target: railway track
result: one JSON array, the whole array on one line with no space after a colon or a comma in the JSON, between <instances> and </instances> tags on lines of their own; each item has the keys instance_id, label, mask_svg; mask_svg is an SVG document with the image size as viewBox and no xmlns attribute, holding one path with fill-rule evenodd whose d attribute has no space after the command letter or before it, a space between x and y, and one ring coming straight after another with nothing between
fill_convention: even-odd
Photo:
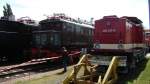
<instances>
[{"instance_id":1,"label":"railway track","mask_svg":"<svg viewBox=\"0 0 150 84\"><path fill-rule=\"evenodd\" d=\"M62 67L60 66L62 65L60 65L53 63L52 64L46 61L50 60L48 59L44 59L39 60L34 60L24 63L16 65L6 66L0 67L0 83L3 82L4 82L11 79L15 79L20 77L31 76L29 75L45 72L51 70L57 69Z\"/></svg>"}]
</instances>

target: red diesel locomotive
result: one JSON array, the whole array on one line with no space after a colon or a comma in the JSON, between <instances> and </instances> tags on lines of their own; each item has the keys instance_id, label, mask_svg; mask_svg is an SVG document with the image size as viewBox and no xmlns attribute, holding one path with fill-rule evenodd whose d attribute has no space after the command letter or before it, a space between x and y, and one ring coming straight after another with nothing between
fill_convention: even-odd
<instances>
[{"instance_id":1,"label":"red diesel locomotive","mask_svg":"<svg viewBox=\"0 0 150 84\"><path fill-rule=\"evenodd\" d=\"M127 68L135 68L137 63L144 58L144 56L146 52L146 48L144 39L144 29L142 25L142 21L140 20L136 17L128 17L126 16L119 18L116 16L104 16L102 19L98 20L95 21L94 38L93 36L94 42L94 54L100 55L96 57L100 59L104 62L100 62L102 66L103 65L107 65L109 64L106 60L110 59L113 56L119 56L121 61L120 60L119 66L127 70L129 69Z\"/></svg>"}]
</instances>

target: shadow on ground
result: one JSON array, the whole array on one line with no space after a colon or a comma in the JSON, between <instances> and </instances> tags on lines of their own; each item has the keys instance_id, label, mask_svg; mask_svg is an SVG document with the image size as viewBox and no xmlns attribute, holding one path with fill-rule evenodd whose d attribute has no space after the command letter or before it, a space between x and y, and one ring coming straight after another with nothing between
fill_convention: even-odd
<instances>
[{"instance_id":1,"label":"shadow on ground","mask_svg":"<svg viewBox=\"0 0 150 84\"><path fill-rule=\"evenodd\" d=\"M66 73L66 71L62 71L55 74L57 75L61 75L65 73Z\"/></svg>"},{"instance_id":2,"label":"shadow on ground","mask_svg":"<svg viewBox=\"0 0 150 84\"><path fill-rule=\"evenodd\" d=\"M138 78L138 77L145 68L148 61L148 59L145 59L139 63L135 70L130 72L131 73L125 74L119 74L119 78L117 84L128 84L128 82L132 82Z\"/></svg>"}]
</instances>

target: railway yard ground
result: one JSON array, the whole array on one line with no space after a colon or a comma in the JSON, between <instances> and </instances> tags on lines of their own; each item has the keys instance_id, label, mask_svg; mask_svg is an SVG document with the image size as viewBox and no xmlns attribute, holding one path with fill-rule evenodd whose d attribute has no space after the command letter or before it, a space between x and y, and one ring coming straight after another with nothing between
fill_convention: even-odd
<instances>
[{"instance_id":1,"label":"railway yard ground","mask_svg":"<svg viewBox=\"0 0 150 84\"><path fill-rule=\"evenodd\" d=\"M150 54L147 54L146 57L147 59L140 64L139 65L139 69L137 70L135 74L133 74L133 78L130 79L133 79L127 82L130 84L150 84Z\"/></svg>"},{"instance_id":2,"label":"railway yard ground","mask_svg":"<svg viewBox=\"0 0 150 84\"><path fill-rule=\"evenodd\" d=\"M61 84L61 82L66 76L70 71L71 73L71 70L72 66L69 66L68 69L69 70L65 73L61 72L63 71L63 69L59 69L50 71L43 73L31 75L29 77L29 75L25 77L20 78L7 81L2 83L3 84Z\"/></svg>"},{"instance_id":3,"label":"railway yard ground","mask_svg":"<svg viewBox=\"0 0 150 84\"><path fill-rule=\"evenodd\" d=\"M53 66L48 66L52 68L47 68L47 66L42 69L38 72L38 70L36 70L30 71L30 70L27 72L23 72L24 75L20 76L19 75L21 74L14 75L9 77L9 75L4 77L6 78L4 79L8 79L4 81L3 79L3 82L1 77L0 80L0 84L61 84L62 80L70 73L73 68L73 65L69 66L68 65L68 69L67 72L64 73L62 72L63 70L62 66L57 66L57 68ZM150 84L150 54L147 54L146 57L148 59L146 59L140 63L134 72L135 73L130 73L122 75L119 75L118 84Z\"/></svg>"}]
</instances>

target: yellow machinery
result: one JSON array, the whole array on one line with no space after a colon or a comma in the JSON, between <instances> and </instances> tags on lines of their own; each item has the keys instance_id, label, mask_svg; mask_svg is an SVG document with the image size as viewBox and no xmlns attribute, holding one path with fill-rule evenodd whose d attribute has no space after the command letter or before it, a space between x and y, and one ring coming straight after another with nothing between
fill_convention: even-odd
<instances>
[{"instance_id":1,"label":"yellow machinery","mask_svg":"<svg viewBox=\"0 0 150 84\"><path fill-rule=\"evenodd\" d=\"M73 71L64 79L63 84L111 84L115 83L115 82L117 79L118 78L116 70L118 65L118 57L114 56L112 59L112 61L111 61L109 66L105 74L103 75L105 76L101 76L98 72L97 74L96 69L97 65L92 65L88 59L91 55L87 54L85 55L83 55L83 56L78 63L78 64L75 65ZM78 74L81 69L82 66L84 68L84 72L82 68L82 70L84 74L82 75L84 76L77 77Z\"/></svg>"}]
</instances>

